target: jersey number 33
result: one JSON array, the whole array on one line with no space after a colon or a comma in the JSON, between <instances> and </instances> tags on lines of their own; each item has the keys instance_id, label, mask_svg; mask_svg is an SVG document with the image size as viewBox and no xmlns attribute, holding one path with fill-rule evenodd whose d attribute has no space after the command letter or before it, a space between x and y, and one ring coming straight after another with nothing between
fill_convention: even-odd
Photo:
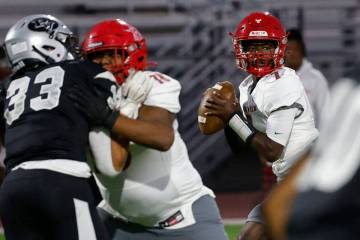
<instances>
[{"instance_id":1,"label":"jersey number 33","mask_svg":"<svg viewBox=\"0 0 360 240\"><path fill-rule=\"evenodd\" d=\"M61 88L63 84L65 72L59 65L54 67L48 68L40 72L35 78L33 84L41 84L40 90L38 96L31 98L29 102L29 106L32 110L37 111L46 109L47 110L52 109L59 105L59 100L61 92ZM8 125L11 125L14 121L18 119L24 111L25 107L25 102L30 83L31 77L25 76L17 79L12 80L7 90L6 99L10 99L7 108L4 113L4 116Z\"/></svg>"}]
</instances>

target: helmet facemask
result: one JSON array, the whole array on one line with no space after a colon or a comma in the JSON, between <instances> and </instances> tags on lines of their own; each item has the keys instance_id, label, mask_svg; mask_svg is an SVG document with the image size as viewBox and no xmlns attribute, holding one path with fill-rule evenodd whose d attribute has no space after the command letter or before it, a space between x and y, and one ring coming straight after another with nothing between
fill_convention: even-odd
<instances>
[{"instance_id":1,"label":"helmet facemask","mask_svg":"<svg viewBox=\"0 0 360 240\"><path fill-rule=\"evenodd\" d=\"M236 63L239 68L257 77L262 77L270 73L283 66L284 60L283 61L287 40L285 30L279 19L278 19L267 12L253 12L244 18L238 25L235 32L230 34L232 37L233 46L235 50ZM246 46L248 44L252 44L257 43L262 44L271 43L273 44L272 51L268 51L267 49L261 49L255 52L247 51Z\"/></svg>"},{"instance_id":2,"label":"helmet facemask","mask_svg":"<svg viewBox=\"0 0 360 240\"><path fill-rule=\"evenodd\" d=\"M71 33L68 33L58 32L55 38L57 40L62 43L67 50L68 50L68 54L66 58L66 60L82 59L82 54L80 46L78 37L77 37Z\"/></svg>"},{"instance_id":3,"label":"helmet facemask","mask_svg":"<svg viewBox=\"0 0 360 240\"><path fill-rule=\"evenodd\" d=\"M128 69L125 62L126 62L129 56L128 55L126 50L117 48L113 48L111 49L105 49L93 52L87 55L87 58L97 63L102 65L105 69L111 72L115 77L118 84L122 84L125 80L128 75ZM105 63L102 59L106 57L107 54L112 59L110 63Z\"/></svg>"},{"instance_id":4,"label":"helmet facemask","mask_svg":"<svg viewBox=\"0 0 360 240\"><path fill-rule=\"evenodd\" d=\"M233 41L236 57L236 61L239 68L253 74L257 77L261 77L272 72L275 68L275 64L280 57L279 53L279 45L277 41L273 40L239 40L234 37Z\"/></svg>"},{"instance_id":5,"label":"helmet facemask","mask_svg":"<svg viewBox=\"0 0 360 240\"><path fill-rule=\"evenodd\" d=\"M130 69L139 70L145 70L144 64L145 58L138 52L139 46L135 43L123 48L111 48L99 50L88 54L87 57L92 60L97 58L101 58L104 54L105 51L113 51L114 64L103 64L103 67L114 75L116 79L118 84L123 84L128 76ZM100 63L102 61L94 61Z\"/></svg>"}]
</instances>

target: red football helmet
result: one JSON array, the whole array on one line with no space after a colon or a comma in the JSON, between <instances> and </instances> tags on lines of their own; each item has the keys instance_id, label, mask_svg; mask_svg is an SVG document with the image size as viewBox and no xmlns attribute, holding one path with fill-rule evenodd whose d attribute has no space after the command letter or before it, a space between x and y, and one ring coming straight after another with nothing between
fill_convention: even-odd
<instances>
[{"instance_id":1,"label":"red football helmet","mask_svg":"<svg viewBox=\"0 0 360 240\"><path fill-rule=\"evenodd\" d=\"M237 27L236 32L231 34L233 38L233 45L235 50L236 62L238 67L257 77L261 77L272 72L283 65L284 59L283 61L287 40L285 30L278 18L273 16L267 12L254 12L244 18ZM267 52L258 52L254 55L247 52L244 45L252 41L258 41L275 42L275 52L270 54ZM264 66L260 64L256 65L250 64L250 58L255 59L263 59L270 60L271 63Z\"/></svg>"},{"instance_id":2,"label":"red football helmet","mask_svg":"<svg viewBox=\"0 0 360 240\"><path fill-rule=\"evenodd\" d=\"M113 49L116 55L119 54L123 62L119 63L116 60L116 64L110 67L112 72L115 76L118 83L122 84L125 80L129 73L128 74L129 69L141 70L145 70L147 66L147 48L145 40L138 30L134 27L121 19L117 19L113 20L106 20L99 23L92 27L82 43L82 49L86 56L95 52Z\"/></svg>"}]
</instances>

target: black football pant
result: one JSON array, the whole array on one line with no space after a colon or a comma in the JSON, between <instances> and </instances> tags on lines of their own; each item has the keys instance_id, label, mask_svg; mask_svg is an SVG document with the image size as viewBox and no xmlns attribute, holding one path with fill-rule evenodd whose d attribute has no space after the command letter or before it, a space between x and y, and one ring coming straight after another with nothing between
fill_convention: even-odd
<instances>
[{"instance_id":1,"label":"black football pant","mask_svg":"<svg viewBox=\"0 0 360 240\"><path fill-rule=\"evenodd\" d=\"M39 169L29 170L18 169L11 172L7 175L0 189L0 215L5 231L6 240L108 240L106 231L97 214L94 196L89 179L72 176L52 171Z\"/></svg>"}]
</instances>

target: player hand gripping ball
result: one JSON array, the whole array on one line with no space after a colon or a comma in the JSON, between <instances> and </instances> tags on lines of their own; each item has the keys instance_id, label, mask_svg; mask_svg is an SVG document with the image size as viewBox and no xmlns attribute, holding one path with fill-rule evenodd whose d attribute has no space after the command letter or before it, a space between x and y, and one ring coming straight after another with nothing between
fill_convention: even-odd
<instances>
[{"instance_id":1,"label":"player hand gripping ball","mask_svg":"<svg viewBox=\"0 0 360 240\"><path fill-rule=\"evenodd\" d=\"M238 101L236 97L235 89L232 83L227 81L216 83L213 87L209 88L204 92L203 97L198 110L198 125L202 133L207 134L212 134L224 128L228 122L233 113L239 110L239 105Z\"/></svg>"}]
</instances>

